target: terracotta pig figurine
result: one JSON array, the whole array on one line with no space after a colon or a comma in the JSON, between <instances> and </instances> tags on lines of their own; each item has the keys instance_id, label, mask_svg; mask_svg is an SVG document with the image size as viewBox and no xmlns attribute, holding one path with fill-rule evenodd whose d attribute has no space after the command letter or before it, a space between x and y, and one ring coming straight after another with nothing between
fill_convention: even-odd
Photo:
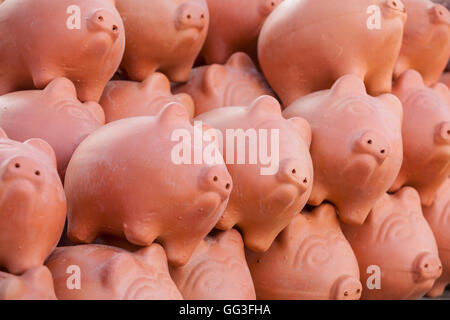
<instances>
[{"instance_id":1,"label":"terracotta pig figurine","mask_svg":"<svg viewBox=\"0 0 450 320\"><path fill-rule=\"evenodd\" d=\"M155 244L133 253L118 248L92 244L57 248L46 263L53 275L56 295L61 300L181 300L182 296L169 274L166 255L161 245Z\"/></svg>"},{"instance_id":2,"label":"terracotta pig figurine","mask_svg":"<svg viewBox=\"0 0 450 320\"><path fill-rule=\"evenodd\" d=\"M296 216L289 225L278 237L266 253L256 253L246 250L247 261L253 278L258 299L269 300L314 300L318 299L341 300L359 300L362 288L359 278L358 262L350 246L341 231L334 206L328 204L324 204L312 211L305 210Z\"/></svg>"},{"instance_id":3,"label":"terracotta pig figurine","mask_svg":"<svg viewBox=\"0 0 450 320\"><path fill-rule=\"evenodd\" d=\"M403 130L404 161L400 172L395 183L390 191L398 190L403 185L411 186L418 190L424 206L432 205L437 189L450 176L450 90L444 85L439 83L431 88L425 85L421 76L418 72L411 70L404 73L399 79L395 85L393 92L399 97L403 104L404 115Z\"/></svg>"},{"instance_id":4,"label":"terracotta pig figurine","mask_svg":"<svg viewBox=\"0 0 450 320\"><path fill-rule=\"evenodd\" d=\"M444 5L434 3L430 0L402 0L406 6L408 17L405 28L403 44L400 55L395 70L395 78L400 77L402 73L409 69L413 69L421 73L426 85L432 85L438 82L440 76L446 67L450 56L450 13Z\"/></svg>"},{"instance_id":5,"label":"terracotta pig figurine","mask_svg":"<svg viewBox=\"0 0 450 320\"><path fill-rule=\"evenodd\" d=\"M213 65L200 67L193 69L188 83L175 88L175 92L188 94L194 99L195 105L195 113L198 115L214 109L232 106L248 106L257 98L263 95L274 95L271 90L249 56L241 52L232 55L225 65Z\"/></svg>"},{"instance_id":6,"label":"terracotta pig figurine","mask_svg":"<svg viewBox=\"0 0 450 320\"><path fill-rule=\"evenodd\" d=\"M207 64L211 64L216 63L221 64L225 63L232 54L239 51L249 54L256 62L257 58L257 44L259 34L264 22L269 15L283 0L248 0L244 1L238 0L207 0L210 16L210 26L207 38L201 54Z\"/></svg>"},{"instance_id":7,"label":"terracotta pig figurine","mask_svg":"<svg viewBox=\"0 0 450 320\"><path fill-rule=\"evenodd\" d=\"M68 199L68 231L69 239L77 243L90 243L101 235L109 235L127 239L130 243L142 246L148 246L156 240L165 248L170 264L177 266L186 264L198 244L214 228L225 208L232 189L232 181L215 143L211 142L200 145L193 141L194 135L201 134L198 129L193 127L185 107L179 104L173 104L165 107L158 116L150 117L136 117L112 122L93 133L78 147L69 164L66 175L65 188ZM209 151L220 156L220 159L199 159L205 161L197 161L198 154L203 155ZM183 162L183 157L189 154L197 159ZM180 136L183 140L178 142Z\"/></svg>"},{"instance_id":8,"label":"terracotta pig figurine","mask_svg":"<svg viewBox=\"0 0 450 320\"><path fill-rule=\"evenodd\" d=\"M437 279L431 291L427 293L427 296L433 297L437 297L442 295L447 285L450 284L450 235L448 231L450 227L450 178L444 182L437 194L436 200L432 206L428 207L423 207L423 213L433 232L437 242L440 260L443 266L443 272L440 278Z\"/></svg>"},{"instance_id":9,"label":"terracotta pig figurine","mask_svg":"<svg viewBox=\"0 0 450 320\"><path fill-rule=\"evenodd\" d=\"M175 95L171 94L171 88L170 83L166 76L160 73L154 73L142 82L126 81L113 81L109 82L105 89L102 97L100 103L105 112L106 118L106 122L110 122L126 118L141 116L156 116L167 104L176 102L184 105L188 111L190 116L194 117L194 103L192 99L189 95L182 93Z\"/></svg>"},{"instance_id":10,"label":"terracotta pig figurine","mask_svg":"<svg viewBox=\"0 0 450 320\"><path fill-rule=\"evenodd\" d=\"M321 90L329 89L338 78L347 74L353 74L364 80L369 93L374 96L391 91L392 75L401 47L406 14L401 0L343 0L339 1L319 0L291 0L282 2L264 23L259 39L258 50L261 67L269 83L281 99L285 107L304 95Z\"/></svg>"},{"instance_id":11,"label":"terracotta pig figurine","mask_svg":"<svg viewBox=\"0 0 450 320\"><path fill-rule=\"evenodd\" d=\"M52 276L49 270L44 265L27 270L23 275L19 276L3 272L0 272L0 300L56 300Z\"/></svg>"},{"instance_id":12,"label":"terracotta pig figurine","mask_svg":"<svg viewBox=\"0 0 450 320\"><path fill-rule=\"evenodd\" d=\"M44 261L56 246L63 230L66 217L66 200L62 184L57 172L55 153L49 144L40 139L31 139L22 143L8 139L4 131L0 129L0 168L1 182L0 189L1 196L0 203L0 268L4 268L12 274L21 274L29 269L43 265Z\"/></svg>"},{"instance_id":13,"label":"terracotta pig figurine","mask_svg":"<svg viewBox=\"0 0 450 320\"><path fill-rule=\"evenodd\" d=\"M246 247L258 252L262 252L268 249L275 238L303 208L311 193L313 176L313 170L309 148L311 140L311 130L309 125L303 118L295 118L287 120L282 117L280 104L275 98L268 96L262 96L254 101L249 107L231 107L216 109L198 116L195 120L203 122L219 131L226 141L223 145L223 154L235 186L231 194L230 200L225 212L216 227L221 230L229 230L236 224L242 232Z\"/></svg>"},{"instance_id":14,"label":"terracotta pig figurine","mask_svg":"<svg viewBox=\"0 0 450 320\"><path fill-rule=\"evenodd\" d=\"M142 81L157 70L167 75L172 82L187 82L192 67L204 43L208 32L209 16L206 0L116 0L117 7L124 21L126 33L126 48L121 67L125 70L131 80Z\"/></svg>"},{"instance_id":15,"label":"terracotta pig figurine","mask_svg":"<svg viewBox=\"0 0 450 320\"><path fill-rule=\"evenodd\" d=\"M78 98L82 101L98 101L106 84L114 74L119 65L123 55L125 44L125 35L122 21L112 0L55 0L25 0L21 1L5 0L0 7L0 32L2 32L0 47L0 95L19 90L36 88L41 89L48 85L54 78L65 77L74 82L78 93Z\"/></svg>"},{"instance_id":16,"label":"terracotta pig figurine","mask_svg":"<svg viewBox=\"0 0 450 320\"><path fill-rule=\"evenodd\" d=\"M254 286L245 257L243 240L238 231L232 229L225 232L221 232L213 236L209 236L202 242L198 246L188 264L182 267L176 268L170 268L170 273L174 281L182 293L184 298L188 300L255 300L256 298Z\"/></svg>"},{"instance_id":17,"label":"terracotta pig figurine","mask_svg":"<svg viewBox=\"0 0 450 320\"><path fill-rule=\"evenodd\" d=\"M353 248L359 264L363 288L362 299L369 300L386 299L390 300L409 299L416 299L421 297L430 290L437 278L441 275L442 267L438 254L438 250L434 236L422 213L419 195L416 190L406 186L393 195L385 194L375 205L364 224L360 226L353 226L341 224L342 230Z\"/></svg>"},{"instance_id":18,"label":"terracotta pig figurine","mask_svg":"<svg viewBox=\"0 0 450 320\"><path fill-rule=\"evenodd\" d=\"M48 142L56 153L58 172L63 180L69 160L75 149L86 137L105 123L105 115L100 105L94 102L81 103L77 98L75 86L71 81L65 78L56 78L43 90L31 90L12 93L0 96L0 125L11 139L19 141L24 141L31 138L40 138Z\"/></svg>"},{"instance_id":19,"label":"terracotta pig figurine","mask_svg":"<svg viewBox=\"0 0 450 320\"><path fill-rule=\"evenodd\" d=\"M375 98L368 95L362 81L357 76L348 75L339 79L331 89L311 94L296 101L284 111L284 117L289 118L297 116L304 117L310 124L312 128L312 137L311 154L315 170L313 188L311 196L308 203L314 206L320 205L323 201L328 200L337 206L340 218L346 223L359 225L363 223L375 203L393 184L402 164L402 139L401 135L402 115L402 107L400 102L394 95L386 94Z\"/></svg>"}]
</instances>

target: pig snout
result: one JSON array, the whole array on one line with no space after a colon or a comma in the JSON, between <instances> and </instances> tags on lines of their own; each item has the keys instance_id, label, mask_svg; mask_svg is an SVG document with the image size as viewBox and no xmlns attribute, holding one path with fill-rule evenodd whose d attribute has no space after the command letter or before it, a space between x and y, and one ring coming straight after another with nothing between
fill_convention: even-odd
<instances>
[{"instance_id":1,"label":"pig snout","mask_svg":"<svg viewBox=\"0 0 450 320\"><path fill-rule=\"evenodd\" d=\"M304 161L297 160L293 159L282 160L279 167L278 175L278 179L282 182L292 184L298 187L302 193L307 191L309 186L312 182L312 178L307 168L305 168Z\"/></svg>"},{"instance_id":2,"label":"pig snout","mask_svg":"<svg viewBox=\"0 0 450 320\"><path fill-rule=\"evenodd\" d=\"M414 262L413 269L415 276L416 282L421 282L429 280L434 280L440 277L442 270L442 265L440 259L436 256L430 253L424 252L418 256Z\"/></svg>"},{"instance_id":3,"label":"pig snout","mask_svg":"<svg viewBox=\"0 0 450 320\"><path fill-rule=\"evenodd\" d=\"M261 10L262 14L265 16L269 15L283 0L263 0L263 4Z\"/></svg>"},{"instance_id":4,"label":"pig snout","mask_svg":"<svg viewBox=\"0 0 450 320\"><path fill-rule=\"evenodd\" d=\"M365 133L356 141L355 150L360 153L372 155L380 164L384 162L384 160L389 156L390 150L389 144L383 136L378 133L374 131L369 131Z\"/></svg>"},{"instance_id":5,"label":"pig snout","mask_svg":"<svg viewBox=\"0 0 450 320\"><path fill-rule=\"evenodd\" d=\"M216 192L220 195L222 200L224 200L228 198L231 192L232 188L232 180L229 174L226 170L219 166L214 166L216 167L205 168L200 178L200 183L203 190Z\"/></svg>"},{"instance_id":6,"label":"pig snout","mask_svg":"<svg viewBox=\"0 0 450 320\"><path fill-rule=\"evenodd\" d=\"M361 296L362 290L362 286L361 282L357 279L353 277L349 276L343 276L336 281L334 285L334 294L333 299L338 300L359 300Z\"/></svg>"},{"instance_id":7,"label":"pig snout","mask_svg":"<svg viewBox=\"0 0 450 320\"><path fill-rule=\"evenodd\" d=\"M450 13L447 8L440 4L436 4L429 10L431 10L432 20L433 21L438 24L445 24L449 26L450 26Z\"/></svg>"},{"instance_id":8,"label":"pig snout","mask_svg":"<svg viewBox=\"0 0 450 320\"><path fill-rule=\"evenodd\" d=\"M406 8L402 1L400 0L386 0L385 3L386 7L392 10L396 11L400 12L398 13L406 14Z\"/></svg>"},{"instance_id":9,"label":"pig snout","mask_svg":"<svg viewBox=\"0 0 450 320\"><path fill-rule=\"evenodd\" d=\"M119 37L121 31L119 27L120 23L117 17L110 12L103 10L97 10L88 20L88 30L96 32L105 32L111 36L114 41Z\"/></svg>"},{"instance_id":10,"label":"pig snout","mask_svg":"<svg viewBox=\"0 0 450 320\"><path fill-rule=\"evenodd\" d=\"M450 145L450 122L444 122L437 126L436 134L435 137L436 143L440 144L449 145Z\"/></svg>"},{"instance_id":11,"label":"pig snout","mask_svg":"<svg viewBox=\"0 0 450 320\"><path fill-rule=\"evenodd\" d=\"M44 173L39 164L35 161L29 158L25 157L14 157L8 162L4 168L2 177L3 181L24 180L31 182L36 186L42 185L44 178Z\"/></svg>"},{"instance_id":12,"label":"pig snout","mask_svg":"<svg viewBox=\"0 0 450 320\"><path fill-rule=\"evenodd\" d=\"M192 29L190 28L198 29L199 31L203 30L206 26L207 22L207 15L206 10L199 5L194 3L187 2L183 4L179 7L177 11L176 24L176 28L179 30Z\"/></svg>"}]
</instances>

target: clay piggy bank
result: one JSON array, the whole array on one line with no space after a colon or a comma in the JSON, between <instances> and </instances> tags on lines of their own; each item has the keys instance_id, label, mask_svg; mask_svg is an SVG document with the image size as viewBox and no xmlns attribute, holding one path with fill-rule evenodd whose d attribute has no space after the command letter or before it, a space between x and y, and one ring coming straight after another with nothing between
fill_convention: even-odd
<instances>
[{"instance_id":1,"label":"clay piggy bank","mask_svg":"<svg viewBox=\"0 0 450 320\"><path fill-rule=\"evenodd\" d=\"M52 276L49 270L44 265L27 270L23 275L18 276L3 272L0 272L0 300L56 300Z\"/></svg>"},{"instance_id":2,"label":"clay piggy bank","mask_svg":"<svg viewBox=\"0 0 450 320\"><path fill-rule=\"evenodd\" d=\"M258 47L259 60L262 69L270 85L282 100L285 107L295 100L310 93L330 88L339 77L348 74L354 74L364 80L369 93L374 96L391 91L393 70L401 47L406 13L401 0L344 0L340 1L318 0L292 0L281 3L265 22L260 35Z\"/></svg>"},{"instance_id":3,"label":"clay piggy bank","mask_svg":"<svg viewBox=\"0 0 450 320\"><path fill-rule=\"evenodd\" d=\"M21 143L8 139L4 131L0 129L0 168L1 180L0 191L1 195L0 206L0 266L14 274L22 274L27 270L41 265L57 244L63 230L66 216L66 201L62 184L56 170L56 160L54 152L50 145L41 139L31 139Z\"/></svg>"},{"instance_id":4,"label":"clay piggy bank","mask_svg":"<svg viewBox=\"0 0 450 320\"><path fill-rule=\"evenodd\" d=\"M358 263L350 246L341 231L335 210L331 204L324 204L311 212L306 210L296 216L289 225L278 237L266 253L256 253L246 250L247 261L253 278L258 299L269 300L313 300L319 299L356 300L360 298L362 287L359 281L359 274Z\"/></svg>"},{"instance_id":5,"label":"clay piggy bank","mask_svg":"<svg viewBox=\"0 0 450 320\"><path fill-rule=\"evenodd\" d=\"M450 179L447 179L445 183L442 185L437 194L436 200L432 206L428 207L423 207L423 213L433 232L437 242L440 260L443 266L443 272L441 277L437 279L432 290L427 295L431 297L436 297L442 295L447 285L450 284L450 236L448 231L450 227Z\"/></svg>"},{"instance_id":6,"label":"clay piggy bank","mask_svg":"<svg viewBox=\"0 0 450 320\"><path fill-rule=\"evenodd\" d=\"M240 51L247 52L256 62L257 56L257 42L260 31L264 22L269 15L283 0L248 0L244 1L238 0L207 0L211 20L208 35L204 46L202 50L202 56L207 64L211 64L215 63L222 64L234 53Z\"/></svg>"},{"instance_id":7,"label":"clay piggy bank","mask_svg":"<svg viewBox=\"0 0 450 320\"><path fill-rule=\"evenodd\" d=\"M56 295L60 300L179 300L183 298L169 275L166 255L162 247L157 243L133 253L122 249L100 245L82 245L69 247L57 248L45 263L52 273L54 280Z\"/></svg>"},{"instance_id":8,"label":"clay piggy bank","mask_svg":"<svg viewBox=\"0 0 450 320\"><path fill-rule=\"evenodd\" d=\"M31 138L40 138L48 142L56 153L57 164L59 175L63 178L69 161L74 151L84 138L104 124L105 118L102 108L95 102L81 103L77 98L75 85L66 78L59 78L54 80L43 90L16 92L0 96L0 125L11 139L19 141L24 141Z\"/></svg>"},{"instance_id":9,"label":"clay piggy bank","mask_svg":"<svg viewBox=\"0 0 450 320\"><path fill-rule=\"evenodd\" d=\"M242 232L246 247L258 252L267 250L275 238L303 208L311 192L313 176L313 170L309 148L311 140L311 130L309 125L303 118L295 118L287 120L282 117L280 104L273 97L263 96L255 100L250 107L230 107L217 109L198 116L195 120L203 122L218 130L226 141L223 145L223 154L235 186L231 194L230 200L225 212L216 227L221 230L227 230L237 225Z\"/></svg>"},{"instance_id":10,"label":"clay piggy bank","mask_svg":"<svg viewBox=\"0 0 450 320\"><path fill-rule=\"evenodd\" d=\"M403 104L404 115L403 130L404 161L401 170L391 191L397 190L404 185L412 186L419 192L423 205L428 206L432 204L437 190L450 174L450 91L445 85L438 83L432 89L426 86L418 72L411 70L404 73L399 79L395 85L393 92L399 97Z\"/></svg>"},{"instance_id":11,"label":"clay piggy bank","mask_svg":"<svg viewBox=\"0 0 450 320\"><path fill-rule=\"evenodd\" d=\"M154 73L142 82L124 81L113 81L109 82L105 89L100 102L105 112L107 122L138 116L156 116L162 109L166 105L173 102L183 103L192 118L194 115L194 103L189 95L185 94L172 95L171 90L170 83L166 76L160 73Z\"/></svg>"},{"instance_id":12,"label":"clay piggy bank","mask_svg":"<svg viewBox=\"0 0 450 320\"><path fill-rule=\"evenodd\" d=\"M312 137L311 154L315 170L313 188L308 204L317 206L327 199L337 206L340 218L347 223L354 224L362 224L375 203L392 185L399 172L402 161L402 139L401 135L402 115L402 107L400 101L394 96L390 94L382 95L376 98L367 95L363 82L357 77L353 75L347 75L339 79L331 89L311 94L296 101L284 111L284 117L289 118L296 116L304 117L312 126Z\"/></svg>"},{"instance_id":13,"label":"clay piggy bank","mask_svg":"<svg viewBox=\"0 0 450 320\"><path fill-rule=\"evenodd\" d=\"M240 52L232 55L225 65L215 65L199 67L194 69L191 74L189 82L185 85L175 88L175 92L181 92L189 94L194 99L196 115L218 108L233 106L248 106L257 98L263 95L272 95L272 92L250 58L245 54Z\"/></svg>"},{"instance_id":14,"label":"clay piggy bank","mask_svg":"<svg viewBox=\"0 0 450 320\"><path fill-rule=\"evenodd\" d=\"M426 85L431 85L435 84L446 67L450 56L450 13L442 4L436 4L429 0L403 0L407 10L408 17L405 28L403 45L401 51L395 70L395 77L398 78L405 70L413 69L421 73Z\"/></svg>"},{"instance_id":15,"label":"clay piggy bank","mask_svg":"<svg viewBox=\"0 0 450 320\"><path fill-rule=\"evenodd\" d=\"M178 266L185 264L198 244L213 228L222 214L232 189L232 181L223 161L208 161L216 159L197 159L198 154L210 152L220 155L216 145L212 142L197 145L192 138L201 130L193 127L185 107L179 104L167 105L156 117L136 117L112 122L93 133L76 150L69 164L66 175L65 188L68 199L68 231L69 239L78 243L90 243L102 234L125 238L134 245L148 246L156 239L165 247L170 264ZM192 156L184 161L187 155Z\"/></svg>"},{"instance_id":16,"label":"clay piggy bank","mask_svg":"<svg viewBox=\"0 0 450 320\"><path fill-rule=\"evenodd\" d=\"M208 32L209 16L206 0L116 0L117 7L124 21L126 33L126 48L121 67L125 70L131 80L142 81L157 70L167 75L172 82L184 82L188 80L190 71L204 43Z\"/></svg>"},{"instance_id":17,"label":"clay piggy bank","mask_svg":"<svg viewBox=\"0 0 450 320\"><path fill-rule=\"evenodd\" d=\"M78 93L78 98L82 101L98 101L106 84L114 74L119 65L123 55L125 43L125 35L122 21L111 0L92 0L88 1L80 0L43 0L39 1L29 0L18 1L10 0L5 0L0 7L0 29L2 42L0 46L0 95L10 92L34 88L42 89L54 79L60 77L65 77L74 82ZM51 11L51 17L47 14Z\"/></svg>"},{"instance_id":18,"label":"clay piggy bank","mask_svg":"<svg viewBox=\"0 0 450 320\"><path fill-rule=\"evenodd\" d=\"M170 273L174 281L182 293L184 298L188 300L252 300L256 299L254 285L245 259L244 246L242 239L238 231L232 229L225 232L221 232L214 236L209 236L202 242L198 246L188 264L182 267L176 268L170 268Z\"/></svg>"},{"instance_id":19,"label":"clay piggy bank","mask_svg":"<svg viewBox=\"0 0 450 320\"><path fill-rule=\"evenodd\" d=\"M438 249L432 232L422 213L419 195L415 189L406 186L393 195L385 194L375 205L364 224L360 226L353 226L341 224L344 233L351 245L358 260L363 286L362 299L373 299L377 300L384 299L394 300L403 299L416 299L421 297L430 290L434 282L440 275L442 271L442 267L438 254Z\"/></svg>"}]
</instances>

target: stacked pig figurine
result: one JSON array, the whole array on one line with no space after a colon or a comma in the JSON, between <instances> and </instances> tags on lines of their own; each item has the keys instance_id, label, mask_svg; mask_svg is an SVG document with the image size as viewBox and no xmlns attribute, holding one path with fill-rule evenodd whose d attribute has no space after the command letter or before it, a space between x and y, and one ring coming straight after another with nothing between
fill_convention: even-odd
<instances>
[{"instance_id":1,"label":"stacked pig figurine","mask_svg":"<svg viewBox=\"0 0 450 320\"><path fill-rule=\"evenodd\" d=\"M101 0L0 0L0 300L105 300L332 299L412 299L441 296L450 281L449 201L450 197L450 98L448 61L450 56L450 14L445 0Z\"/></svg>"}]
</instances>

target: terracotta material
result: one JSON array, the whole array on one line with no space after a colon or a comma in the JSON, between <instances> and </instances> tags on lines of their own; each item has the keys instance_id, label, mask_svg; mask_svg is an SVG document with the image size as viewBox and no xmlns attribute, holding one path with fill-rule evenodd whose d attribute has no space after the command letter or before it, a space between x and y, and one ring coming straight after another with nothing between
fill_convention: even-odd
<instances>
[{"instance_id":1,"label":"terracotta material","mask_svg":"<svg viewBox=\"0 0 450 320\"><path fill-rule=\"evenodd\" d=\"M189 94L195 100L195 111L196 115L218 108L233 106L248 106L257 98L263 95L274 95L271 90L249 56L241 52L232 55L225 65L213 65L200 67L193 69L188 84L175 88L175 92L183 92Z\"/></svg>"},{"instance_id":2,"label":"terracotta material","mask_svg":"<svg viewBox=\"0 0 450 320\"><path fill-rule=\"evenodd\" d=\"M393 92L399 97L403 104L404 115L403 128L404 161L401 170L395 183L391 189L392 192L404 185L412 186L418 190L422 200L422 204L426 206L432 205L437 190L450 174L450 91L445 85L438 83L433 88L426 87L419 72L410 70L404 73L399 79L395 85Z\"/></svg>"},{"instance_id":3,"label":"terracotta material","mask_svg":"<svg viewBox=\"0 0 450 320\"><path fill-rule=\"evenodd\" d=\"M124 21L126 33L126 49L121 67L126 71L131 80L142 81L157 70L167 75L170 80L176 82L184 82L188 80L190 71L204 43L208 32L209 16L206 0L116 0L117 7Z\"/></svg>"},{"instance_id":4,"label":"terracotta material","mask_svg":"<svg viewBox=\"0 0 450 320\"><path fill-rule=\"evenodd\" d=\"M75 149L86 137L105 123L105 117L102 108L95 102L82 103L78 100L75 85L66 78L56 78L43 90L34 90L11 93L0 97L0 125L12 140L23 141L32 138L40 138L48 142L55 151L56 155L58 171L61 177L64 178L67 165Z\"/></svg>"},{"instance_id":5,"label":"terracotta material","mask_svg":"<svg viewBox=\"0 0 450 320\"><path fill-rule=\"evenodd\" d=\"M113 81L109 82L105 89L100 102L105 112L107 122L138 116L156 116L167 104L175 102L183 104L192 118L194 115L194 103L191 97L185 94L172 95L170 83L166 76L160 73L154 73L142 82L124 81Z\"/></svg>"},{"instance_id":6,"label":"terracotta material","mask_svg":"<svg viewBox=\"0 0 450 320\"><path fill-rule=\"evenodd\" d=\"M238 0L207 0L209 10L211 18L210 27L206 41L202 51L202 56L207 64L214 64L212 63L224 64L233 53L240 51L247 52L256 62L257 56L257 44L259 34L264 22L269 15L283 0L248 0L244 1Z\"/></svg>"},{"instance_id":7,"label":"terracotta material","mask_svg":"<svg viewBox=\"0 0 450 320\"><path fill-rule=\"evenodd\" d=\"M386 94L375 98L367 95L363 82L357 77L353 75L348 75L339 79L331 89L311 94L296 101L284 111L284 117L289 118L296 116L304 117L312 126L312 137L311 154L315 170L313 188L308 204L319 206L323 201L328 200L337 206L340 218L346 223L359 225L363 223L375 203L393 184L401 167L402 159L402 139L401 135L402 115L402 107L400 102L394 95Z\"/></svg>"},{"instance_id":8,"label":"terracotta material","mask_svg":"<svg viewBox=\"0 0 450 320\"><path fill-rule=\"evenodd\" d=\"M284 299L291 300L333 299L342 300L359 300L362 288L359 278L358 264L350 246L341 231L334 207L329 204L325 204L311 211L305 210L296 216L290 224L279 236L268 251L264 253L254 253L247 249L247 259L254 282L258 299L280 300Z\"/></svg>"},{"instance_id":9,"label":"terracotta material","mask_svg":"<svg viewBox=\"0 0 450 320\"><path fill-rule=\"evenodd\" d=\"M27 270L23 275L19 276L3 272L0 272L0 300L56 300L52 276L49 270L44 265Z\"/></svg>"},{"instance_id":10,"label":"terracotta material","mask_svg":"<svg viewBox=\"0 0 450 320\"><path fill-rule=\"evenodd\" d=\"M450 179L447 179L445 183L442 185L437 194L436 200L432 206L428 207L423 207L423 213L433 232L437 242L439 252L439 256L443 266L443 272L441 277L437 279L431 291L427 295L431 297L437 297L442 295L447 285L450 284L450 235L448 231L450 227Z\"/></svg>"},{"instance_id":11,"label":"terracotta material","mask_svg":"<svg viewBox=\"0 0 450 320\"><path fill-rule=\"evenodd\" d=\"M48 260L46 264L52 273L54 280L56 295L60 300L179 300L183 298L169 275L166 255L162 247L157 243L133 253L117 248L100 245L82 245L69 247L57 248ZM79 275L80 283L77 289L75 280L69 277ZM73 269L73 265L80 269Z\"/></svg>"},{"instance_id":12,"label":"terracotta material","mask_svg":"<svg viewBox=\"0 0 450 320\"><path fill-rule=\"evenodd\" d=\"M31 268L40 266L56 246L63 230L66 216L66 201L62 184L57 174L55 153L49 144L40 139L31 139L21 143L8 139L4 131L0 129L1 196L0 203L0 266L14 274L20 274Z\"/></svg>"},{"instance_id":13,"label":"terracotta material","mask_svg":"<svg viewBox=\"0 0 450 320\"><path fill-rule=\"evenodd\" d=\"M405 28L403 46L395 70L395 77L398 78L405 70L413 69L421 73L426 85L431 85L435 84L446 67L450 56L450 13L444 5L434 3L430 0L402 0L406 6L408 17Z\"/></svg>"},{"instance_id":14,"label":"terracotta material","mask_svg":"<svg viewBox=\"0 0 450 320\"><path fill-rule=\"evenodd\" d=\"M304 207L312 189L313 169L310 155L308 151L311 140L311 129L307 122L301 118L287 120L282 117L280 104L272 97L263 96L255 100L250 107L230 107L218 109L203 114L194 119L203 122L219 130L227 140L227 130L233 130L253 131L258 139L244 145L237 143L230 145L224 142L222 154L226 155L234 148L234 158L227 156L225 160L235 186L231 194L230 201L222 217L216 227L221 230L227 230L237 225L242 232L246 247L258 252L267 250L275 238ZM251 153L250 144L254 145L259 144L258 152L263 153L260 143L266 143L270 153L273 130L279 130L278 150L274 149L279 158L270 174L262 174L262 168L270 168L269 164L263 164L259 156L253 165L248 159L242 164L238 163L237 155L245 150L247 156ZM260 134L261 130L266 130L267 135Z\"/></svg>"},{"instance_id":15,"label":"terracotta material","mask_svg":"<svg viewBox=\"0 0 450 320\"><path fill-rule=\"evenodd\" d=\"M284 106L288 106L297 99L310 93L330 88L338 78L347 74L354 74L364 80L369 93L374 96L391 91L392 74L401 48L406 12L401 0L343 0L339 1L319 0L290 0L282 3L269 17L264 25L260 35L258 47L261 67L270 85L282 100ZM371 5L378 5L382 14L377 18L381 19L381 30L369 28L373 15L366 13Z\"/></svg>"},{"instance_id":16,"label":"terracotta material","mask_svg":"<svg viewBox=\"0 0 450 320\"><path fill-rule=\"evenodd\" d=\"M0 95L19 90L36 88L41 89L45 87L54 79L60 77L65 77L74 82L78 93L78 98L82 101L98 101L106 84L114 74L122 59L125 43L124 26L112 0L92 0L88 1L80 0L43 0L39 1L29 0L18 1L5 0L0 8L0 29L2 41L0 47Z\"/></svg>"},{"instance_id":17,"label":"terracotta material","mask_svg":"<svg viewBox=\"0 0 450 320\"><path fill-rule=\"evenodd\" d=\"M439 81L444 84L447 85L448 88L450 88L450 72L445 72L447 73L443 73Z\"/></svg>"},{"instance_id":18,"label":"terracotta material","mask_svg":"<svg viewBox=\"0 0 450 320\"><path fill-rule=\"evenodd\" d=\"M431 289L435 280L441 275L442 267L438 254L438 249L432 232L422 213L419 195L415 189L406 186L393 195L385 194L375 205L365 223L361 226L351 226L342 224L343 231L352 246L358 260L363 285L362 299L418 299ZM374 284L369 277L374 273L368 268L372 266L379 267L380 289L369 287L368 283Z\"/></svg>"},{"instance_id":19,"label":"terracotta material","mask_svg":"<svg viewBox=\"0 0 450 320\"><path fill-rule=\"evenodd\" d=\"M254 286L245 257L243 240L238 231L233 229L228 231L219 233L213 236L209 236L199 244L188 264L179 268L170 268L170 273L174 281L182 293L184 298L188 300L254 300L256 299Z\"/></svg>"},{"instance_id":20,"label":"terracotta material","mask_svg":"<svg viewBox=\"0 0 450 320\"><path fill-rule=\"evenodd\" d=\"M81 144L72 157L66 173L65 188L68 199L69 211L68 233L70 240L79 243L90 243L103 234L121 237L136 245L147 246L157 239L165 248L170 264L179 266L185 264L198 244L211 230L220 218L227 203L232 187L232 180L223 162L218 164L177 164L173 160L173 154L181 142L171 140L175 130L181 130L193 137L194 130L185 107L179 104L173 104L165 107L158 116L129 118L113 122L96 131ZM193 138L186 144L194 158L194 143ZM205 142L202 147L217 150L217 147Z\"/></svg>"}]
</instances>

